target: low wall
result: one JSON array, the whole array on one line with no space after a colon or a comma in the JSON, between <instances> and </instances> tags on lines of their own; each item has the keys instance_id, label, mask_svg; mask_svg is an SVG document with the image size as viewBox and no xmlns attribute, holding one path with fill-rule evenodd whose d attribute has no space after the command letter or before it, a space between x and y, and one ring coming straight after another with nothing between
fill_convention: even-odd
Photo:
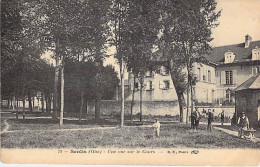
<instances>
[{"instance_id":1,"label":"low wall","mask_svg":"<svg viewBox=\"0 0 260 167\"><path fill-rule=\"evenodd\" d=\"M179 115L179 108L178 101L143 101L143 115L153 115L162 116L169 115L174 116ZM101 112L101 115L120 115L121 109L121 101L111 100L103 100L102 99L100 108ZM206 116L205 113L202 113L203 109L207 111L209 110L207 109L213 109L215 110L214 115L217 116L224 110L225 112L225 116L230 118L231 119L235 111L235 107L226 107L220 106L218 107L214 106L215 107L210 106L197 106L199 111L201 114ZM71 111L78 112L79 112L79 108L80 104L79 102L77 103L73 103L66 107L66 111L73 112ZM91 115L94 115L95 111L95 103L96 102L92 101L87 103L87 113ZM125 115L130 115L130 113L131 101L125 101ZM139 101L135 101L133 109L133 114L137 114L140 110L140 106ZM186 108L184 108L184 121L186 118ZM190 111L189 114L190 116Z\"/></svg>"},{"instance_id":2,"label":"low wall","mask_svg":"<svg viewBox=\"0 0 260 167\"><path fill-rule=\"evenodd\" d=\"M143 115L159 115L163 116L167 114L167 115L171 115L174 116L178 114L179 114L179 108L178 101L143 101L143 106L142 104L143 111ZM108 100L106 101L101 101L101 115L119 115L121 110L121 101ZM87 110L88 114L94 114L95 111L94 102L88 102ZM130 111L131 103L130 101L126 101L125 104L125 113L126 115L130 115ZM140 106L138 101L134 103L133 112L133 114L135 114L139 113L140 110Z\"/></svg>"}]
</instances>

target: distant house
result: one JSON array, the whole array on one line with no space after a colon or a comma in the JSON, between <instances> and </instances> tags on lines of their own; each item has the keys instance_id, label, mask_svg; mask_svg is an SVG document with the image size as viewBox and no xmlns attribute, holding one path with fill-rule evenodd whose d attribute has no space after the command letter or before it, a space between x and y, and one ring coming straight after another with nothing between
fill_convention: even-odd
<instances>
[{"instance_id":1,"label":"distant house","mask_svg":"<svg viewBox=\"0 0 260 167\"><path fill-rule=\"evenodd\" d=\"M215 103L226 105L233 104L235 100L234 99L234 89L238 86L257 73L259 73L260 61L260 41L252 41L252 38L246 34L244 43L237 44L218 47L213 48L211 54L205 57L210 61L215 64L215 84L217 88L213 89L214 93Z\"/></svg>"},{"instance_id":2,"label":"distant house","mask_svg":"<svg viewBox=\"0 0 260 167\"><path fill-rule=\"evenodd\" d=\"M259 72L260 68L260 41L252 41L252 39L249 35L245 35L245 43L216 47L213 48L211 54L204 56L208 60L208 64L200 63L194 63L192 71L197 77L198 82L197 83L194 90L194 94L197 105L207 105L211 104L216 105L234 105L235 103L234 89L251 77ZM144 80L144 89L143 101L173 101L178 99L175 90L173 83L172 83L170 74L167 68L163 64L157 63L156 66L159 66L157 71L148 70ZM136 83L133 83L133 74L129 73L127 82L130 88L129 90L135 87L136 91L135 99L139 100L140 83L137 78ZM127 100L131 100L131 92L129 92ZM155 52L159 54L161 52Z\"/></svg>"},{"instance_id":3,"label":"distant house","mask_svg":"<svg viewBox=\"0 0 260 167\"><path fill-rule=\"evenodd\" d=\"M255 127L259 125L260 121L260 74L256 74L256 75L250 78L243 83L235 89L235 95L236 103L235 107L236 115L236 121L239 116L240 116L242 112L245 112L247 117L249 118L250 126Z\"/></svg>"}]
</instances>

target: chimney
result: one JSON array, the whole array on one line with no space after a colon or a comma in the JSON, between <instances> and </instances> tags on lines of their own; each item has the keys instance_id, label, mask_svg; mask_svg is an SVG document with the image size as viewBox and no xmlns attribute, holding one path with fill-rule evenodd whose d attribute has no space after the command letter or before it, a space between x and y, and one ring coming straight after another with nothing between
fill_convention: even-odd
<instances>
[{"instance_id":1,"label":"chimney","mask_svg":"<svg viewBox=\"0 0 260 167\"><path fill-rule=\"evenodd\" d=\"M245 48L248 48L250 45L250 43L252 40L251 36L249 36L248 33L245 37Z\"/></svg>"}]
</instances>

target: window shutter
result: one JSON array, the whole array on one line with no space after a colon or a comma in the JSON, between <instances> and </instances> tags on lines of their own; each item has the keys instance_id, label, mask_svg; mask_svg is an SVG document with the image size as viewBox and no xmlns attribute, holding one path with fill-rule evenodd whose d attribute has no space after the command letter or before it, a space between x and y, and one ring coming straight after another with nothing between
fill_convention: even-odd
<instances>
[{"instance_id":1,"label":"window shutter","mask_svg":"<svg viewBox=\"0 0 260 167\"><path fill-rule=\"evenodd\" d=\"M131 90L134 90L135 85L133 84L135 83L130 83L130 86Z\"/></svg>"},{"instance_id":2,"label":"window shutter","mask_svg":"<svg viewBox=\"0 0 260 167\"><path fill-rule=\"evenodd\" d=\"M221 82L220 80L221 84L225 84L226 80L225 73L225 71L221 71Z\"/></svg>"},{"instance_id":3,"label":"window shutter","mask_svg":"<svg viewBox=\"0 0 260 167\"><path fill-rule=\"evenodd\" d=\"M138 90L142 89L141 88L141 85L138 81Z\"/></svg>"},{"instance_id":4,"label":"window shutter","mask_svg":"<svg viewBox=\"0 0 260 167\"><path fill-rule=\"evenodd\" d=\"M155 89L155 85L153 81L152 84L152 89Z\"/></svg>"},{"instance_id":5,"label":"window shutter","mask_svg":"<svg viewBox=\"0 0 260 167\"><path fill-rule=\"evenodd\" d=\"M232 70L233 76L233 84L236 84L236 70Z\"/></svg>"},{"instance_id":6,"label":"window shutter","mask_svg":"<svg viewBox=\"0 0 260 167\"><path fill-rule=\"evenodd\" d=\"M213 84L214 83L216 82L216 78L217 76L216 75L217 73L213 71L211 75L212 77L211 79Z\"/></svg>"},{"instance_id":7,"label":"window shutter","mask_svg":"<svg viewBox=\"0 0 260 167\"><path fill-rule=\"evenodd\" d=\"M146 82L145 88L146 90L150 90L150 82L148 82L150 81Z\"/></svg>"},{"instance_id":8,"label":"window shutter","mask_svg":"<svg viewBox=\"0 0 260 167\"><path fill-rule=\"evenodd\" d=\"M159 88L162 89L164 88L164 84L163 81L159 81Z\"/></svg>"}]
</instances>

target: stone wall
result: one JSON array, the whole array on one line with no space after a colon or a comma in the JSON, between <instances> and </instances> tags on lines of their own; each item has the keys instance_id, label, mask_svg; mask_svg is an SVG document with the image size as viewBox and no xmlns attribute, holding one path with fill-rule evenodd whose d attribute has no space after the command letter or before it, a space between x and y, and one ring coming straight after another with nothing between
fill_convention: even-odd
<instances>
[{"instance_id":1,"label":"stone wall","mask_svg":"<svg viewBox=\"0 0 260 167\"><path fill-rule=\"evenodd\" d=\"M162 116L169 115L174 116L179 115L179 108L178 101L144 101L143 104L143 115L158 115ZM104 115L120 115L121 107L121 103L120 101L110 100L105 100L101 102L101 114ZM225 116L230 118L230 120L235 112L235 108L233 107L218 107L202 106L198 106L198 110L199 110L202 115L202 111L204 108L207 112L209 108L210 109L214 109L215 110L214 115L216 116L222 112L223 109L225 112ZM88 102L87 110L88 114L93 114L94 116L95 109L94 105L94 101L90 102ZM139 101L136 101L134 105L133 111L133 115L139 113L140 109ZM131 102L126 100L125 105L125 113L126 115L130 115L130 110ZM186 113L186 109L184 109L184 118L185 120Z\"/></svg>"},{"instance_id":2,"label":"stone wall","mask_svg":"<svg viewBox=\"0 0 260 167\"><path fill-rule=\"evenodd\" d=\"M179 114L179 110L178 101L143 101L143 115L161 115L163 116L167 114L167 115L171 115L173 116ZM104 115L119 115L121 110L121 103L120 101L108 100L103 100L101 103L101 114ZM87 110L88 114L94 114L95 107L94 106L94 101L90 102L88 102L88 105ZM125 113L126 115L130 115L130 111L131 103L130 101L126 101L125 104ZM136 101L134 105L133 112L133 114L135 114L139 113L139 110L140 106L138 101Z\"/></svg>"}]
</instances>

